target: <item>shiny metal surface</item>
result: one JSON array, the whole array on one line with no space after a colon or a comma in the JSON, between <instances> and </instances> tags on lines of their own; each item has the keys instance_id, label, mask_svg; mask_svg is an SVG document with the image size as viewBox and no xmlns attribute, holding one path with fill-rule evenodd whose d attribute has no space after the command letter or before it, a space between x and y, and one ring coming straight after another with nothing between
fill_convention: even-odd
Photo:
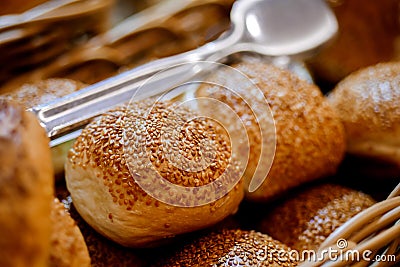
<instances>
[{"instance_id":1,"label":"shiny metal surface","mask_svg":"<svg viewBox=\"0 0 400 267\"><path fill-rule=\"evenodd\" d=\"M83 124L119 104L129 101L133 97L138 100L159 94L204 71L200 68L196 68L191 64L184 64L199 61L219 61L235 53L247 51L254 52L269 56L299 56L322 45L334 35L338 28L336 18L325 2L321 0L239 0L234 5L231 13L232 29L218 39L194 50L174 56L154 61L88 87L78 92L47 104L32 108L50 137L62 135ZM156 79L146 80L159 72L163 72Z\"/></svg>"}]
</instances>

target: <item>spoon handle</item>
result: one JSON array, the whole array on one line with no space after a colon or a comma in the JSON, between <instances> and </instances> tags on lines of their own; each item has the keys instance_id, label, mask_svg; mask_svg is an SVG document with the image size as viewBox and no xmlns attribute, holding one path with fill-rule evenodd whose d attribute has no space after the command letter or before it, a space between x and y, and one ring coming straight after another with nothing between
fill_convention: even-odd
<instances>
[{"instance_id":1,"label":"spoon handle","mask_svg":"<svg viewBox=\"0 0 400 267\"><path fill-rule=\"evenodd\" d=\"M41 16L70 4L79 1L77 0L56 0L54 1L46 2L23 13L16 15L9 15L1 16L0 21L0 31L3 32L10 29L19 27L32 22L39 21Z\"/></svg>"},{"instance_id":2,"label":"spoon handle","mask_svg":"<svg viewBox=\"0 0 400 267\"><path fill-rule=\"evenodd\" d=\"M219 59L215 55L230 43L229 37L214 41L189 52L151 62L118 75L87 87L79 91L48 103L31 108L31 111L35 113L50 137L61 135L87 123L91 119L120 104L125 103L132 99L139 100L163 93L172 88L183 83L204 69L196 67L192 64L184 64L206 60L212 55L213 60Z\"/></svg>"}]
</instances>

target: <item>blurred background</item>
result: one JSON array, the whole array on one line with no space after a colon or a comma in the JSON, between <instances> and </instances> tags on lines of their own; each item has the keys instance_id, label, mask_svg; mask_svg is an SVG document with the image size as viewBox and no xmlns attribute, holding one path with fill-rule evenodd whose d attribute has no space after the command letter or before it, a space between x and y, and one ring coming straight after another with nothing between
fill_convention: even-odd
<instances>
[{"instance_id":1,"label":"blurred background","mask_svg":"<svg viewBox=\"0 0 400 267\"><path fill-rule=\"evenodd\" d=\"M3 0L0 15L0 92L11 91L25 83L53 77L62 77L74 79L87 84L95 83L125 70L152 60L180 53L197 47L216 38L223 32L229 29L229 14L233 0L108 0L55 0L51 1L37 0ZM400 59L400 0L327 0L337 16L339 22L340 30L336 38L307 62L307 67L324 92L329 91L337 82L350 73L362 67L385 61Z\"/></svg>"}]
</instances>

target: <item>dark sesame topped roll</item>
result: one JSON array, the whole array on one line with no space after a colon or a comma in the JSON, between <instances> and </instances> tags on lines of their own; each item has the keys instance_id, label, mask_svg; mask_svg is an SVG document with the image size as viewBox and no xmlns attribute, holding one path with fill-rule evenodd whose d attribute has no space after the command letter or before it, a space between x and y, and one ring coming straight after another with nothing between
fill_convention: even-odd
<instances>
[{"instance_id":1,"label":"dark sesame topped roll","mask_svg":"<svg viewBox=\"0 0 400 267\"><path fill-rule=\"evenodd\" d=\"M253 231L235 230L223 230L219 232L214 232L206 236L200 238L178 250L174 253L169 258L163 259L153 265L155 266L172 267L183 267L222 266L249 267L255 266L264 267L275 267L282 266L291 267L297 265L297 257L295 252L285 245L267 235Z\"/></svg>"},{"instance_id":2,"label":"dark sesame topped roll","mask_svg":"<svg viewBox=\"0 0 400 267\"><path fill-rule=\"evenodd\" d=\"M358 213L376 203L370 196L358 191L343 186L332 184L322 184L305 189L282 203L276 206L262 221L260 229L263 233L266 233L289 246L300 251L307 250L317 250L324 240L339 227Z\"/></svg>"},{"instance_id":3,"label":"dark sesame topped roll","mask_svg":"<svg viewBox=\"0 0 400 267\"><path fill-rule=\"evenodd\" d=\"M236 211L243 195L239 165L231 157L230 138L219 124L206 118L198 117L190 110L180 105L167 102L154 103L150 100L142 103L133 103L129 108L121 107L108 112L85 128L70 151L66 169L66 181L77 211L92 227L105 236L125 246L138 247L153 245L159 240L179 234L192 231L213 225Z\"/></svg>"},{"instance_id":4,"label":"dark sesame topped roll","mask_svg":"<svg viewBox=\"0 0 400 267\"><path fill-rule=\"evenodd\" d=\"M243 62L232 66L238 71L232 72L229 68L218 72L211 77L212 83L204 83L197 92L197 96L223 102L238 114L247 131L250 150L248 167L245 172L245 186L249 188L257 169L264 166L259 166L264 158L263 152L268 145L272 143L276 144L271 167L264 177L262 184L254 191L246 194L246 198L255 201L268 201L281 195L290 189L300 185L335 173L344 155L345 149L345 139L343 127L337 115L323 96L318 87L303 80L291 72L266 63ZM231 118L226 116L226 123L231 131L235 132L238 125L232 122ZM267 105L271 108L272 117L265 111L262 115L256 116L260 108ZM237 143L248 145L238 136L232 137L238 139ZM199 105L199 109L210 109L209 105ZM245 150L240 149L239 157L246 155ZM263 134L262 127L268 129ZM276 140L270 137L276 134ZM263 98L257 98L260 93Z\"/></svg>"}]
</instances>

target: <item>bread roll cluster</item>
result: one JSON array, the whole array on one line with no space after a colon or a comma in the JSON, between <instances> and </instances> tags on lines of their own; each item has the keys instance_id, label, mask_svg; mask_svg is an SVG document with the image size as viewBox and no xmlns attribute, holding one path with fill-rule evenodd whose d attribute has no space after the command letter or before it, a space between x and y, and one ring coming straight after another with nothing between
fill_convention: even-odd
<instances>
[{"instance_id":1,"label":"bread roll cluster","mask_svg":"<svg viewBox=\"0 0 400 267\"><path fill-rule=\"evenodd\" d=\"M74 91L85 86L71 81L51 80L28 86L0 101L0 234L6 238L0 240L0 266L218 266L297 266L298 260L289 253L316 249L336 229L355 215L375 203L370 196L344 186L325 183L324 179L336 173L346 150L351 153L397 162L396 123L398 87L397 80L400 69L398 63L379 64L353 74L341 82L326 100L316 86L302 80L288 71L260 62L243 62L232 66L242 75L230 76L222 70L214 73L210 79L214 82L201 85L196 91L196 98L216 100L230 108L245 126L240 128L221 110L211 110L206 101L192 107L168 100L154 98L114 108L92 121L82 132L69 151L65 167L65 179L70 201L62 201L72 207L67 212L59 200L54 200L54 180L48 138L34 117L22 107L9 101L34 97L43 88L68 88ZM227 227L217 230L211 228L226 219L234 220L243 200L249 205L271 205L260 221L251 222L253 230ZM274 157L269 171L260 187L252 193L248 189L260 159L263 143L274 142ZM255 117L257 105L268 105L273 116ZM238 92L250 94L247 98L228 89L235 86L240 88ZM159 257L152 255L168 247L169 254ZM264 141L261 135L261 124L268 125ZM243 165L246 144L249 148L247 165ZM260 91L263 98L254 97L251 103L246 100L258 94L252 90ZM248 86L240 77L246 77L254 86ZM208 114L215 112L215 117L201 116L208 109ZM240 135L237 129L245 129L245 135ZM220 89L222 83L228 90Z\"/></svg>"},{"instance_id":2,"label":"bread roll cluster","mask_svg":"<svg viewBox=\"0 0 400 267\"><path fill-rule=\"evenodd\" d=\"M259 232L242 230L229 227L204 235L176 248L166 256L155 261L151 266L285 266L296 266L301 262L306 260L307 253L318 250L325 239L338 228L354 216L364 210L375 204L375 200L365 193L339 185L327 183L321 183L301 190L293 194L287 199L282 199L269 211L262 217L257 228ZM301 254L306 250L306 254Z\"/></svg>"},{"instance_id":3,"label":"bread roll cluster","mask_svg":"<svg viewBox=\"0 0 400 267\"><path fill-rule=\"evenodd\" d=\"M133 31L124 31L124 23L99 38L87 39L107 29L112 1L75 1L42 15L28 12L19 26L9 28L6 21L13 22L13 17L48 1L42 0L3 0L0 9L0 17L4 65L0 78L0 189L0 267L72 267L267 266L296 266L303 263L302 252L320 250L322 242L352 218L385 197L392 184L388 177L398 184L400 170L400 62L382 62L399 57L399 2L393 0L326 0L337 16L339 27L337 36L308 61L298 65L295 58L270 58L250 53L236 53L225 58L229 65L214 68L198 82L188 82L190 91L170 100L168 94L116 107L92 120L77 139L49 148L49 138L29 109L58 99L127 69L153 60L193 49L214 39L229 28L229 12L235 0L193 1L180 11L168 3L167 10L152 9L160 19L140 15L132 20ZM398 242L392 246L373 253L400 253ZM27 20L44 17L49 17L38 24ZM372 231L372 223L356 235ZM349 236L348 248L352 249L355 241ZM388 224L384 217L373 223ZM270 63L291 68L293 73ZM372 266L388 264L376 261ZM76 51L64 52L76 46ZM370 175L380 179L370 181ZM311 69L297 69L301 65ZM325 96L321 92L333 91Z\"/></svg>"}]
</instances>

